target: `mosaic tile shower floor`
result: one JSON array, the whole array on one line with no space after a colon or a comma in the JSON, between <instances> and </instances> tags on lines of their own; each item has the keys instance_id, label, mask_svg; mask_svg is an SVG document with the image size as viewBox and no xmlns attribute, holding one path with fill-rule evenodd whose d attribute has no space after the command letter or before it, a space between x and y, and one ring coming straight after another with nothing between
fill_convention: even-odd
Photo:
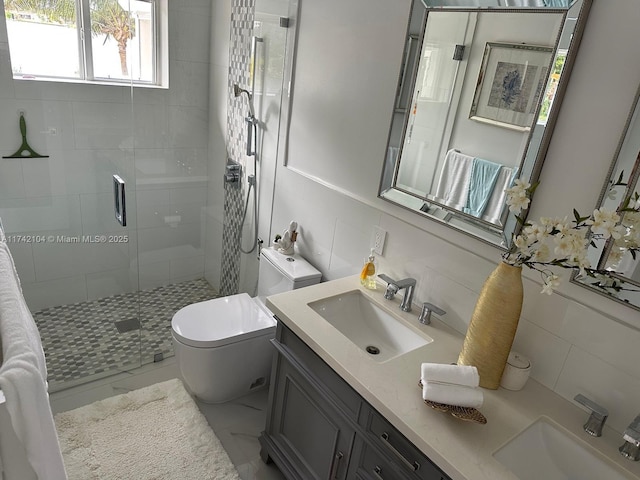
<instances>
[{"instance_id":1,"label":"mosaic tile shower floor","mask_svg":"<svg viewBox=\"0 0 640 480\"><path fill-rule=\"evenodd\" d=\"M35 312L33 316L41 336L47 364L50 391L54 391L102 376L154 362L154 360L173 355L171 332L171 320L175 312L186 305L216 297L217 293L204 278L133 293L121 294L92 301L54 307ZM138 317L138 298L140 312Z\"/></svg>"}]
</instances>

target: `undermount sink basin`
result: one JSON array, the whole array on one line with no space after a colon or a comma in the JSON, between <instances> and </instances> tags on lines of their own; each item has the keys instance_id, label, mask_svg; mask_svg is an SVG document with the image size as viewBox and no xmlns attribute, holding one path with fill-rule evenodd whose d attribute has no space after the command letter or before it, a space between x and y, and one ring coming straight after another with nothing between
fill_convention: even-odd
<instances>
[{"instance_id":1,"label":"undermount sink basin","mask_svg":"<svg viewBox=\"0 0 640 480\"><path fill-rule=\"evenodd\" d=\"M309 303L309 307L337 329L353 343L370 354L371 358L379 363L392 359L432 342L434 340L414 331L373 303L360 291L357 290Z\"/></svg>"},{"instance_id":2,"label":"undermount sink basin","mask_svg":"<svg viewBox=\"0 0 640 480\"><path fill-rule=\"evenodd\" d=\"M630 477L622 473L620 469L572 434L546 417L541 417L494 453L494 457L522 480L571 480L575 479L586 480L629 480Z\"/></svg>"}]
</instances>

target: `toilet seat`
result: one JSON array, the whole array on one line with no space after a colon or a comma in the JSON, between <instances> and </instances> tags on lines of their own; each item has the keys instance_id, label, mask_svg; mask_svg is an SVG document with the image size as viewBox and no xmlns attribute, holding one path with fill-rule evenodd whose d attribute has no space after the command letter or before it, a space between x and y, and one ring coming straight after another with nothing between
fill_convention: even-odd
<instances>
[{"instance_id":1,"label":"toilet seat","mask_svg":"<svg viewBox=\"0 0 640 480\"><path fill-rule=\"evenodd\" d=\"M239 294L210 300L189 305L179 310L172 318L172 331L177 341L190 346L204 348L218 347L267 334L272 333L276 325L276 319L246 293Z\"/></svg>"}]
</instances>

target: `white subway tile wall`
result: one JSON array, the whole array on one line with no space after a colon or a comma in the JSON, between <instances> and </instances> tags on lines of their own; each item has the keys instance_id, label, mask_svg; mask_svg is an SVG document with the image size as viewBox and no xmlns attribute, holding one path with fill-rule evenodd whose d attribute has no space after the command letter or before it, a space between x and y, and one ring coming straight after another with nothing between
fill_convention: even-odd
<instances>
[{"instance_id":1,"label":"white subway tile wall","mask_svg":"<svg viewBox=\"0 0 640 480\"><path fill-rule=\"evenodd\" d=\"M123 86L90 85L32 81L13 81L3 17L0 26L0 143L1 155L12 154L19 145L18 112L24 112L29 143L35 150L49 158L3 159L0 163L0 216L9 235L70 236L113 234L126 236L129 240L122 243L66 244L59 241L25 244L10 237L24 288L32 310L136 290L204 276L204 253L209 153L209 86L211 2L170 2L169 28L170 34L171 81L169 89L130 88ZM129 227L123 228L114 220L112 176L116 172L128 182L127 199ZM139 284L135 269L137 261L144 266ZM149 264L155 264L151 274Z\"/></svg>"}]
</instances>

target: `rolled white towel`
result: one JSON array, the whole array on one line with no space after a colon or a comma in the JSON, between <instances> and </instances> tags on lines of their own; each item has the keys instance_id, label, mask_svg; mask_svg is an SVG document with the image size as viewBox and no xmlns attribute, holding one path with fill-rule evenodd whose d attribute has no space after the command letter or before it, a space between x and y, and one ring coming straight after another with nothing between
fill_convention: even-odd
<instances>
[{"instance_id":1,"label":"rolled white towel","mask_svg":"<svg viewBox=\"0 0 640 480\"><path fill-rule=\"evenodd\" d=\"M481 389L467 386L438 383L436 382L423 381L423 399L439 403L463 407L481 408L483 402L483 393Z\"/></svg>"},{"instance_id":2,"label":"rolled white towel","mask_svg":"<svg viewBox=\"0 0 640 480\"><path fill-rule=\"evenodd\" d=\"M421 379L423 384L428 381L473 387L479 387L479 376L476 366L470 366L432 363L423 363L421 366Z\"/></svg>"}]
</instances>

